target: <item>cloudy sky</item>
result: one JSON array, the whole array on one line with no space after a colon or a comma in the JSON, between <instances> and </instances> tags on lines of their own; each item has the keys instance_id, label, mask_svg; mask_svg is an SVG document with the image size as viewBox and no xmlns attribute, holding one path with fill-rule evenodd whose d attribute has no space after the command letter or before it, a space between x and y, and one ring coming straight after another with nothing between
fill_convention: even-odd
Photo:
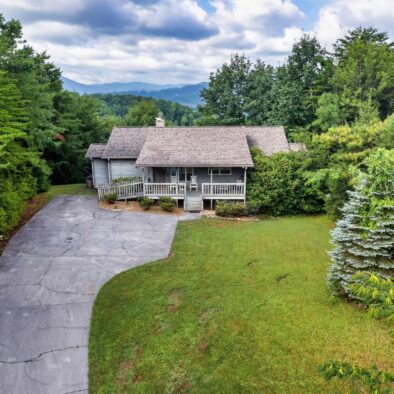
<instances>
[{"instance_id":1,"label":"cloudy sky","mask_svg":"<svg viewBox=\"0 0 394 394\"><path fill-rule=\"evenodd\" d=\"M210 71L215 70L235 52L245 53L253 59L260 58L275 66L288 54L295 40L305 32L315 32L323 44L329 46L349 29L361 25L372 25L394 36L394 0L0 0L0 10L7 19L16 18L23 23L25 38L39 51L46 50L56 64L62 68L64 76L83 83L139 81L157 83L193 83L207 80Z\"/></svg>"}]
</instances>

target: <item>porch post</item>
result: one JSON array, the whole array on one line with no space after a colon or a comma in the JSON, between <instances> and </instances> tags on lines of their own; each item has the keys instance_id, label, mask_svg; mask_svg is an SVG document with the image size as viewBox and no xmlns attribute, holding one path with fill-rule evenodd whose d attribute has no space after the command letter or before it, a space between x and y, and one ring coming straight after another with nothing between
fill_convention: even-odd
<instances>
[{"instance_id":1,"label":"porch post","mask_svg":"<svg viewBox=\"0 0 394 394\"><path fill-rule=\"evenodd\" d=\"M108 160L107 170L108 172L108 177L109 183L112 183L112 178L111 167L111 163L109 158Z\"/></svg>"},{"instance_id":2,"label":"porch post","mask_svg":"<svg viewBox=\"0 0 394 394\"><path fill-rule=\"evenodd\" d=\"M145 174L144 167L141 168L142 172L142 176L143 188L143 196L145 196Z\"/></svg>"},{"instance_id":3,"label":"porch post","mask_svg":"<svg viewBox=\"0 0 394 394\"><path fill-rule=\"evenodd\" d=\"M212 197L212 193L213 189L212 187L213 179L213 172L211 167L210 174L210 194ZM211 196L211 210L213 210L213 200Z\"/></svg>"},{"instance_id":4,"label":"porch post","mask_svg":"<svg viewBox=\"0 0 394 394\"><path fill-rule=\"evenodd\" d=\"M246 206L246 190L247 174L247 167L244 167L244 203Z\"/></svg>"},{"instance_id":5,"label":"porch post","mask_svg":"<svg viewBox=\"0 0 394 394\"><path fill-rule=\"evenodd\" d=\"M211 167L210 174L210 193L212 196L212 190L213 176L213 172Z\"/></svg>"}]
</instances>

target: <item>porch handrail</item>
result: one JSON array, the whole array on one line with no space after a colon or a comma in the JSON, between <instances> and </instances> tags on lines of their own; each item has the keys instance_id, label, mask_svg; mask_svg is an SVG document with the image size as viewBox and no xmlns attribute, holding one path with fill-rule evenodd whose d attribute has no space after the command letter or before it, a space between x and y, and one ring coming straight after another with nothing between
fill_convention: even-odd
<instances>
[{"instance_id":1,"label":"porch handrail","mask_svg":"<svg viewBox=\"0 0 394 394\"><path fill-rule=\"evenodd\" d=\"M185 192L186 188L186 183L144 183L144 195L147 196L183 196Z\"/></svg>"},{"instance_id":2,"label":"porch handrail","mask_svg":"<svg viewBox=\"0 0 394 394\"><path fill-rule=\"evenodd\" d=\"M202 185L203 197L217 197L221 196L226 197L239 197L244 196L245 192L245 183L203 183Z\"/></svg>"},{"instance_id":3,"label":"porch handrail","mask_svg":"<svg viewBox=\"0 0 394 394\"><path fill-rule=\"evenodd\" d=\"M118 199L120 200L124 199L135 198L143 196L143 181L124 182L120 183L112 184L101 185L97 187L99 201L103 199L105 195L115 193Z\"/></svg>"}]
</instances>

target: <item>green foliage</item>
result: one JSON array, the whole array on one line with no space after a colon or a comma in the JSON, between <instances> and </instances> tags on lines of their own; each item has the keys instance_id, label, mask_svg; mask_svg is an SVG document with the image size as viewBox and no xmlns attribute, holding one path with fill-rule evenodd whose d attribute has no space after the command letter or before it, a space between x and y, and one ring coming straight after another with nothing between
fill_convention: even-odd
<instances>
[{"instance_id":1,"label":"green foliage","mask_svg":"<svg viewBox=\"0 0 394 394\"><path fill-rule=\"evenodd\" d=\"M222 201L217 201L215 209L218 216L227 217L238 217L243 216L247 214L247 210L243 202L225 201L226 200Z\"/></svg>"},{"instance_id":2,"label":"green foliage","mask_svg":"<svg viewBox=\"0 0 394 394\"><path fill-rule=\"evenodd\" d=\"M172 198L168 196L162 196L158 198L158 202L159 204L163 203L167 203L172 204L175 206L176 205L176 201Z\"/></svg>"},{"instance_id":3,"label":"green foliage","mask_svg":"<svg viewBox=\"0 0 394 394\"><path fill-rule=\"evenodd\" d=\"M118 198L118 197L117 193L109 193L104 195L104 199L107 203L112 204L116 202Z\"/></svg>"},{"instance_id":4,"label":"green foliage","mask_svg":"<svg viewBox=\"0 0 394 394\"><path fill-rule=\"evenodd\" d=\"M162 196L158 199L158 203L161 208L165 211L171 212L175 210L176 206L176 201L170 197L166 196Z\"/></svg>"},{"instance_id":5,"label":"green foliage","mask_svg":"<svg viewBox=\"0 0 394 394\"><path fill-rule=\"evenodd\" d=\"M282 124L291 131L300 126L307 126L314 118L314 113L317 99L315 92L326 78L327 71L331 64L324 49L320 45L316 38L305 35L295 44L286 64L275 69L258 59L255 64L243 55L237 55L232 56L229 63L224 63L222 67L210 75L208 88L203 90L201 95L205 102L199 109L200 115L199 124L208 124L212 125L221 124L227 125L250 124Z\"/></svg>"},{"instance_id":6,"label":"green foliage","mask_svg":"<svg viewBox=\"0 0 394 394\"><path fill-rule=\"evenodd\" d=\"M347 199L347 191L352 188L355 182L355 174L358 174L358 169L365 169L365 159L380 147L392 148L394 139L394 115L392 115L383 122L377 121L373 123L373 116L368 123L364 123L356 122L353 126L345 125L329 128L326 132L319 135L315 135L312 140L308 145L308 150L316 172L312 175L311 182L313 182L312 178L319 179L320 184L319 189L322 193L326 194L325 203L325 207L330 216L336 218L341 215L340 209ZM316 173L320 173L317 177Z\"/></svg>"},{"instance_id":7,"label":"green foliage","mask_svg":"<svg viewBox=\"0 0 394 394\"><path fill-rule=\"evenodd\" d=\"M222 200L224 201L218 201L217 200L215 209L217 215L223 217L237 217L244 216L247 214L247 210L244 204L245 203L240 202L226 201Z\"/></svg>"},{"instance_id":8,"label":"green foliage","mask_svg":"<svg viewBox=\"0 0 394 394\"><path fill-rule=\"evenodd\" d=\"M382 33L373 28L362 28L360 27L352 31L344 38L337 41L334 54L337 65L334 73L332 82L334 90L339 94L342 108L345 118L349 122L354 121L357 117L359 110L360 103L370 100L379 110L381 117L384 118L394 111L394 92L392 88L394 81L394 55L392 44L388 42L388 37L387 33Z\"/></svg>"},{"instance_id":9,"label":"green foliage","mask_svg":"<svg viewBox=\"0 0 394 394\"><path fill-rule=\"evenodd\" d=\"M124 183L129 182L142 182L142 177L138 176L133 176L131 177L119 177L112 180L112 184Z\"/></svg>"},{"instance_id":10,"label":"green foliage","mask_svg":"<svg viewBox=\"0 0 394 394\"><path fill-rule=\"evenodd\" d=\"M351 284L349 290L349 296L358 300L368 307L368 311L375 319L387 318L388 321L394 323L394 282L389 278L384 278L375 274L367 272L360 272L352 277Z\"/></svg>"},{"instance_id":11,"label":"green foliage","mask_svg":"<svg viewBox=\"0 0 394 394\"><path fill-rule=\"evenodd\" d=\"M245 97L248 93L248 82L252 67L251 61L244 56L236 54L232 56L229 63L224 63L220 69L215 73L211 73L209 80L209 87L203 90L201 94L206 103L200 107L201 118L199 124L222 125L234 125L245 124L246 120L245 107Z\"/></svg>"},{"instance_id":12,"label":"green foliage","mask_svg":"<svg viewBox=\"0 0 394 394\"><path fill-rule=\"evenodd\" d=\"M335 94L331 93L323 93L318 99L318 106L316 110L316 120L311 124L319 129L318 130L325 132L330 128L338 126L343 123L343 118L340 106L339 96Z\"/></svg>"},{"instance_id":13,"label":"green foliage","mask_svg":"<svg viewBox=\"0 0 394 394\"><path fill-rule=\"evenodd\" d=\"M308 156L308 152L279 153L269 156L265 156L258 149L252 148L252 155L254 167L249 173L247 185L247 201L249 209L254 213L262 213L275 215L296 214L302 212L319 212L322 208L322 197L316 189L315 184L307 178L311 161Z\"/></svg>"},{"instance_id":14,"label":"green foliage","mask_svg":"<svg viewBox=\"0 0 394 394\"><path fill-rule=\"evenodd\" d=\"M28 124L25 101L23 100L14 80L8 76L7 72L0 70L0 186L0 234L5 233L16 225L25 205L25 201L41 190L46 186L46 177L48 174L48 170L43 161L40 159L39 154L34 148L28 146L28 136L25 131Z\"/></svg>"},{"instance_id":15,"label":"green foliage","mask_svg":"<svg viewBox=\"0 0 394 394\"><path fill-rule=\"evenodd\" d=\"M139 199L138 198L138 202L141 207L145 210L149 210L154 203L154 200L147 197L144 197Z\"/></svg>"},{"instance_id":16,"label":"green foliage","mask_svg":"<svg viewBox=\"0 0 394 394\"><path fill-rule=\"evenodd\" d=\"M114 119L113 124L120 125L125 123L123 119L129 111L131 107L138 105L142 101L149 101L153 103L157 109L156 115L159 110L163 113L167 125L181 125L188 126L193 125L198 115L193 109L177 103L165 100L148 99L144 97L125 94L96 94L92 96L103 102L103 107L101 111L101 116Z\"/></svg>"},{"instance_id":17,"label":"green foliage","mask_svg":"<svg viewBox=\"0 0 394 394\"><path fill-rule=\"evenodd\" d=\"M154 101L146 99L147 100L142 100L134 105L130 107L127 113L123 118L123 124L126 126L155 126L155 120L157 116L158 112L158 108L156 106Z\"/></svg>"},{"instance_id":18,"label":"green foliage","mask_svg":"<svg viewBox=\"0 0 394 394\"><path fill-rule=\"evenodd\" d=\"M54 97L54 106L56 115L53 123L56 131L52 143L45 148L44 155L48 163L52 169L52 174L51 179L53 183L59 184L83 182L85 178L90 172L90 163L84 156L90 143L95 142L105 142L108 138L111 125L107 123L107 119L101 118L99 114L102 106L101 102L95 98L85 95L81 96L75 93L64 91Z\"/></svg>"},{"instance_id":19,"label":"green foliage","mask_svg":"<svg viewBox=\"0 0 394 394\"><path fill-rule=\"evenodd\" d=\"M159 204L160 206L164 211L171 212L175 210L176 206L174 203L168 202L160 202Z\"/></svg>"},{"instance_id":20,"label":"green foliage","mask_svg":"<svg viewBox=\"0 0 394 394\"><path fill-rule=\"evenodd\" d=\"M379 370L375 365L370 369L363 368L356 365L345 362L335 361L327 361L320 366L319 370L327 382L335 378L349 380L356 382L364 386L366 386L371 394L388 394L393 392L394 386L394 374L392 373ZM363 389L362 392L366 392Z\"/></svg>"},{"instance_id":21,"label":"green foliage","mask_svg":"<svg viewBox=\"0 0 394 394\"><path fill-rule=\"evenodd\" d=\"M355 294L351 291L352 275L361 272L369 272L394 279L394 151L379 149L365 160L366 169L365 173L360 173L355 191L348 192L350 196L349 201L343 206L343 218L336 223L336 227L332 232L332 242L335 246L334 250L329 253L333 263L329 270L328 280L331 290L338 294L344 294L351 297Z\"/></svg>"}]
</instances>

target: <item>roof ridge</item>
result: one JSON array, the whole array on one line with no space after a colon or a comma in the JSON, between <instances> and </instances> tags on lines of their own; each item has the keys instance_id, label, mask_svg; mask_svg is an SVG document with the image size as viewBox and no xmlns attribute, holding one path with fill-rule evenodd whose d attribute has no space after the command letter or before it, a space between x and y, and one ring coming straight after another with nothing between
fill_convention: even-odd
<instances>
[{"instance_id":1,"label":"roof ridge","mask_svg":"<svg viewBox=\"0 0 394 394\"><path fill-rule=\"evenodd\" d=\"M276 128L283 127L283 125L220 125L194 126L196 125L190 126L183 126L175 125L173 126L158 127L156 126L113 126L113 129L163 129L161 130L169 129L173 129L177 128L181 129L185 129L212 128Z\"/></svg>"}]
</instances>

